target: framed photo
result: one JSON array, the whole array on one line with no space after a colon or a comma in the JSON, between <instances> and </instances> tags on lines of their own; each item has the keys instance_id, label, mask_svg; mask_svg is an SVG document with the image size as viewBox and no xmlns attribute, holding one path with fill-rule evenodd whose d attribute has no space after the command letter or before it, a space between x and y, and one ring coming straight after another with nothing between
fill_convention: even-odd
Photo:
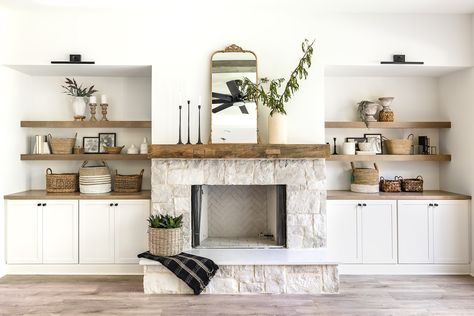
<instances>
[{"instance_id":1,"label":"framed photo","mask_svg":"<svg viewBox=\"0 0 474 316\"><path fill-rule=\"evenodd\" d=\"M105 151L104 146L111 147L115 147L116 145L116 133L99 133L99 152L101 153L105 153Z\"/></svg>"},{"instance_id":2,"label":"framed photo","mask_svg":"<svg viewBox=\"0 0 474 316\"><path fill-rule=\"evenodd\" d=\"M346 142L355 142L356 144L356 150L359 150L358 145L358 143L365 142L367 141L365 137L346 137Z\"/></svg>"},{"instance_id":3,"label":"framed photo","mask_svg":"<svg viewBox=\"0 0 474 316\"><path fill-rule=\"evenodd\" d=\"M382 154L383 151L383 147L382 134L364 134L364 136L367 140L368 143L372 143L373 147L375 150L376 154Z\"/></svg>"},{"instance_id":4,"label":"framed photo","mask_svg":"<svg viewBox=\"0 0 474 316\"><path fill-rule=\"evenodd\" d=\"M99 137L83 137L83 143L84 153L88 154L89 153L99 153Z\"/></svg>"}]
</instances>

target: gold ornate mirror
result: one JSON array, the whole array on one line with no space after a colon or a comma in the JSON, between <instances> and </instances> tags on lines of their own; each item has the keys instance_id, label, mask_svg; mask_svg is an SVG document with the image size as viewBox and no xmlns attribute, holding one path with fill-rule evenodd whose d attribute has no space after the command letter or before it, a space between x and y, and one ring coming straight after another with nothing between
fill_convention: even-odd
<instances>
[{"instance_id":1,"label":"gold ornate mirror","mask_svg":"<svg viewBox=\"0 0 474 316\"><path fill-rule=\"evenodd\" d=\"M211 112L211 143L258 143L257 110L257 104L252 101L248 101L241 91L241 85L243 78L248 77L252 82L257 82L258 78L257 69L257 56L251 51L244 50L240 47L234 44L222 50L214 52L211 58L211 93L212 97Z\"/></svg>"}]
</instances>

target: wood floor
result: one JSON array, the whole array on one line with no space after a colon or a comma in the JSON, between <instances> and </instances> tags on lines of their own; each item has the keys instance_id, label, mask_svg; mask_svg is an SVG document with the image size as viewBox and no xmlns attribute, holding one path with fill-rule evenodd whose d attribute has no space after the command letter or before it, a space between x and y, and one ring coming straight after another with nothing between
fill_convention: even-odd
<instances>
[{"instance_id":1,"label":"wood floor","mask_svg":"<svg viewBox=\"0 0 474 316\"><path fill-rule=\"evenodd\" d=\"M126 315L317 315L474 315L474 278L467 276L341 276L341 293L337 295L311 296L305 295L264 295L230 296L221 295L181 296L170 295L164 296L142 294L142 278L138 276L6 276L0 280L0 315L77 315L81 314Z\"/></svg>"}]
</instances>

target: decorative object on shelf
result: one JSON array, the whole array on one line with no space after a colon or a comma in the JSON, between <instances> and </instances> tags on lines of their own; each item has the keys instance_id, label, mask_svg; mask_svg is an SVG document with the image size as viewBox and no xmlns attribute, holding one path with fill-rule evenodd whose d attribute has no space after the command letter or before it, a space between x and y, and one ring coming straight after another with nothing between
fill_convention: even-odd
<instances>
[{"instance_id":1,"label":"decorative object on shelf","mask_svg":"<svg viewBox=\"0 0 474 316\"><path fill-rule=\"evenodd\" d=\"M95 193L106 193L111 192L112 186L112 179L108 165L103 160L101 165L97 166L87 166L88 161L84 161L82 165L79 170L79 182L80 192L88 194Z\"/></svg>"},{"instance_id":2,"label":"decorative object on shelf","mask_svg":"<svg viewBox=\"0 0 474 316\"><path fill-rule=\"evenodd\" d=\"M79 54L70 54L69 57L69 61L51 61L51 64L95 64L95 62L93 61L82 61L82 56Z\"/></svg>"},{"instance_id":3,"label":"decorative object on shelf","mask_svg":"<svg viewBox=\"0 0 474 316\"><path fill-rule=\"evenodd\" d=\"M82 121L85 119L86 107L86 99L92 96L97 90L94 89L94 85L87 87L82 88L82 84L78 85L74 78L70 79L65 77L65 85L62 85L62 88L65 90L64 93L73 97L73 102L72 102L74 113L74 120L78 121Z\"/></svg>"},{"instance_id":4,"label":"decorative object on shelf","mask_svg":"<svg viewBox=\"0 0 474 316\"><path fill-rule=\"evenodd\" d=\"M34 143L33 154L51 154L51 151L47 134L46 136L42 135L35 135L34 139Z\"/></svg>"},{"instance_id":5,"label":"decorative object on shelf","mask_svg":"<svg viewBox=\"0 0 474 316\"><path fill-rule=\"evenodd\" d=\"M83 137L83 143L84 153L87 154L95 154L99 153L99 137Z\"/></svg>"},{"instance_id":6,"label":"decorative object on shelf","mask_svg":"<svg viewBox=\"0 0 474 316\"><path fill-rule=\"evenodd\" d=\"M435 146L430 146L430 155L437 155L437 147Z\"/></svg>"},{"instance_id":7,"label":"decorative object on shelf","mask_svg":"<svg viewBox=\"0 0 474 316\"><path fill-rule=\"evenodd\" d=\"M419 153L422 154L426 155L430 154L430 139L426 136L420 136L418 137Z\"/></svg>"},{"instance_id":8,"label":"decorative object on shelf","mask_svg":"<svg viewBox=\"0 0 474 316\"><path fill-rule=\"evenodd\" d=\"M127 150L127 154L139 154L139 150L135 144L132 144Z\"/></svg>"},{"instance_id":9,"label":"decorative object on shelf","mask_svg":"<svg viewBox=\"0 0 474 316\"><path fill-rule=\"evenodd\" d=\"M72 154L73 150L74 145L75 146L77 136L77 132L74 137L75 138L62 138L54 137L50 134L48 134L48 140L51 150L53 154Z\"/></svg>"},{"instance_id":10,"label":"decorative object on shelf","mask_svg":"<svg viewBox=\"0 0 474 316\"><path fill-rule=\"evenodd\" d=\"M365 101L365 100L358 103L358 112L359 116L364 123L365 121L365 123L368 128L368 122L375 122L377 121L374 116L375 116L380 105L376 102L370 101Z\"/></svg>"},{"instance_id":11,"label":"decorative object on shelf","mask_svg":"<svg viewBox=\"0 0 474 316\"><path fill-rule=\"evenodd\" d=\"M111 154L120 154L122 150L125 146L114 146L110 147L108 146L104 146L104 152L102 153Z\"/></svg>"},{"instance_id":12,"label":"decorative object on shelf","mask_svg":"<svg viewBox=\"0 0 474 316\"><path fill-rule=\"evenodd\" d=\"M96 115L97 101L96 97L95 96L91 96L89 99L89 104L90 112L91 116L89 120L92 121L97 121Z\"/></svg>"},{"instance_id":13,"label":"decorative object on shelf","mask_svg":"<svg viewBox=\"0 0 474 316\"><path fill-rule=\"evenodd\" d=\"M144 137L143 142L140 146L140 154L148 154L148 144L149 146L147 139L147 137Z\"/></svg>"},{"instance_id":14,"label":"decorative object on shelf","mask_svg":"<svg viewBox=\"0 0 474 316\"><path fill-rule=\"evenodd\" d=\"M98 134L99 140L99 153L105 153L106 151L105 147L115 147L116 145L116 133L100 133Z\"/></svg>"},{"instance_id":15,"label":"decorative object on shelf","mask_svg":"<svg viewBox=\"0 0 474 316\"><path fill-rule=\"evenodd\" d=\"M182 226L183 215L176 217L169 215L151 215L148 219L149 226L148 230L149 242L149 250L151 254L161 256L173 256L182 252L182 241L183 237L181 228Z\"/></svg>"},{"instance_id":16,"label":"decorative object on shelf","mask_svg":"<svg viewBox=\"0 0 474 316\"><path fill-rule=\"evenodd\" d=\"M382 106L382 110L379 113L378 121L383 122L393 122L394 120L394 113L390 107L391 104L394 98L395 97L381 97L378 99L381 106Z\"/></svg>"},{"instance_id":17,"label":"decorative object on shelf","mask_svg":"<svg viewBox=\"0 0 474 316\"><path fill-rule=\"evenodd\" d=\"M188 100L187 103L187 140L186 144L191 144L190 137L190 100Z\"/></svg>"},{"instance_id":18,"label":"decorative object on shelf","mask_svg":"<svg viewBox=\"0 0 474 316\"><path fill-rule=\"evenodd\" d=\"M84 150L83 148L79 146L75 146L73 149L73 154L84 154Z\"/></svg>"},{"instance_id":19,"label":"decorative object on shelf","mask_svg":"<svg viewBox=\"0 0 474 316\"><path fill-rule=\"evenodd\" d=\"M351 184L351 191L361 193L375 193L379 192L379 171L378 167L376 163L374 163L374 168L356 168L354 162L351 162L352 173Z\"/></svg>"},{"instance_id":20,"label":"decorative object on shelf","mask_svg":"<svg viewBox=\"0 0 474 316\"><path fill-rule=\"evenodd\" d=\"M331 154L335 155L339 154L337 152L337 142L336 144L337 139L335 136L333 139L334 146L333 144L333 153Z\"/></svg>"},{"instance_id":21,"label":"decorative object on shelf","mask_svg":"<svg viewBox=\"0 0 474 316\"><path fill-rule=\"evenodd\" d=\"M101 102L100 107L101 105L101 111L102 117L101 121L109 121L107 117L108 108L107 97L106 95L102 95L101 98Z\"/></svg>"},{"instance_id":22,"label":"decorative object on shelf","mask_svg":"<svg viewBox=\"0 0 474 316\"><path fill-rule=\"evenodd\" d=\"M345 141L348 142L355 142L356 144L356 150L360 150L359 146L359 143L363 143L367 141L366 138L362 137L346 137Z\"/></svg>"},{"instance_id":23,"label":"decorative object on shelf","mask_svg":"<svg viewBox=\"0 0 474 316\"><path fill-rule=\"evenodd\" d=\"M181 126L182 121L181 117L182 111L182 105L179 105L179 139L177 144L183 144L182 140L181 131L182 127Z\"/></svg>"},{"instance_id":24,"label":"decorative object on shelf","mask_svg":"<svg viewBox=\"0 0 474 316\"><path fill-rule=\"evenodd\" d=\"M308 74L308 70L311 66L311 61L313 53L313 47L314 41L310 43L307 39L302 44L303 55L297 66L292 72L282 92L279 91L286 79L282 78L271 80L267 78L262 78L257 84L248 78L244 78L241 91L250 100L256 102L260 100L263 105L271 109L270 115L268 121L269 144L287 144L287 120L285 108L285 104L293 97L294 93L299 90L300 86L298 80L307 78Z\"/></svg>"},{"instance_id":25,"label":"decorative object on shelf","mask_svg":"<svg viewBox=\"0 0 474 316\"><path fill-rule=\"evenodd\" d=\"M365 149L361 148L361 145L363 146L365 145L360 144L359 145L360 150L371 150L375 151L376 154L382 154L383 152L383 138L382 134L371 134L367 133L363 135L365 136L364 137L367 141L367 143L372 145L372 149Z\"/></svg>"},{"instance_id":26,"label":"decorative object on shelf","mask_svg":"<svg viewBox=\"0 0 474 316\"><path fill-rule=\"evenodd\" d=\"M359 151L366 152L373 152L375 155L375 145L371 142L360 142L357 144Z\"/></svg>"},{"instance_id":27,"label":"decorative object on shelf","mask_svg":"<svg viewBox=\"0 0 474 316\"><path fill-rule=\"evenodd\" d=\"M346 142L342 144L342 154L345 155L355 155L356 149L356 143L354 142Z\"/></svg>"},{"instance_id":28,"label":"decorative object on shelf","mask_svg":"<svg viewBox=\"0 0 474 316\"><path fill-rule=\"evenodd\" d=\"M395 176L394 180L385 179L384 177L380 177L380 191L385 192L401 192L402 188L402 182L403 178L399 176Z\"/></svg>"},{"instance_id":29,"label":"decorative object on shelf","mask_svg":"<svg viewBox=\"0 0 474 316\"><path fill-rule=\"evenodd\" d=\"M33 154L41 154L42 151L41 138L42 140L41 135L35 135L34 139L34 143Z\"/></svg>"},{"instance_id":30,"label":"decorative object on shelf","mask_svg":"<svg viewBox=\"0 0 474 316\"><path fill-rule=\"evenodd\" d=\"M402 182L402 190L405 192L423 192L423 185L424 181L422 176L420 175L413 179L403 179Z\"/></svg>"},{"instance_id":31,"label":"decorative object on shelf","mask_svg":"<svg viewBox=\"0 0 474 316\"><path fill-rule=\"evenodd\" d=\"M198 113L198 139L196 144L203 144L201 140L201 97L199 98Z\"/></svg>"},{"instance_id":32,"label":"decorative object on shelf","mask_svg":"<svg viewBox=\"0 0 474 316\"><path fill-rule=\"evenodd\" d=\"M408 155L411 153L413 142L414 135L413 134L409 134L407 138L408 139L385 139L383 143L386 150L387 154L400 155Z\"/></svg>"},{"instance_id":33,"label":"decorative object on shelf","mask_svg":"<svg viewBox=\"0 0 474 316\"><path fill-rule=\"evenodd\" d=\"M114 192L125 193L131 193L140 192L142 187L142 182L144 171L144 169L142 169L139 175L122 175L118 173L118 170L116 170L116 174L114 178Z\"/></svg>"},{"instance_id":34,"label":"decorative object on shelf","mask_svg":"<svg viewBox=\"0 0 474 316\"><path fill-rule=\"evenodd\" d=\"M401 54L397 54L393 55L393 61L382 61L379 63L384 64L424 64L424 62L410 62L405 60L405 55Z\"/></svg>"},{"instance_id":35,"label":"decorative object on shelf","mask_svg":"<svg viewBox=\"0 0 474 316\"><path fill-rule=\"evenodd\" d=\"M62 173L54 174L51 168L46 168L46 192L51 193L70 193L78 191L79 187L79 173Z\"/></svg>"}]
</instances>

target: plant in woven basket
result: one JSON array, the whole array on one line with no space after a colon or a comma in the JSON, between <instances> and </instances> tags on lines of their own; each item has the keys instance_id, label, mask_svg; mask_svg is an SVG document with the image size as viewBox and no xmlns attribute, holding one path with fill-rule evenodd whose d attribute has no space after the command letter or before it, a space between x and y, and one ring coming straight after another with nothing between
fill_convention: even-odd
<instances>
[{"instance_id":1,"label":"plant in woven basket","mask_svg":"<svg viewBox=\"0 0 474 316\"><path fill-rule=\"evenodd\" d=\"M149 226L149 227L153 228L172 229L183 227L182 226L183 215L178 216L174 217L170 215L152 215L148 218Z\"/></svg>"}]
</instances>

